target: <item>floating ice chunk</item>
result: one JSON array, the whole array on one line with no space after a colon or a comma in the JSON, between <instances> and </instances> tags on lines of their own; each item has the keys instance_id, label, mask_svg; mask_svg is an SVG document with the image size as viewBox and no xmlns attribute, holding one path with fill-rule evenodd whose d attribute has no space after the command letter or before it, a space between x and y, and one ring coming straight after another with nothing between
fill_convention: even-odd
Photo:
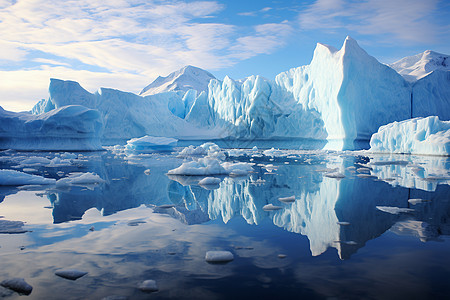
<instances>
[{"instance_id":1,"label":"floating ice chunk","mask_svg":"<svg viewBox=\"0 0 450 300\"><path fill-rule=\"evenodd\" d=\"M124 147L128 150L142 151L163 150L169 150L173 148L177 144L178 140L173 138L161 137L149 136L148 135L138 138L134 138L127 141L127 145Z\"/></svg>"},{"instance_id":2,"label":"floating ice chunk","mask_svg":"<svg viewBox=\"0 0 450 300\"><path fill-rule=\"evenodd\" d=\"M268 211L273 211L282 209L282 207L280 206L275 206L272 204L268 204L263 206L263 210Z\"/></svg>"},{"instance_id":3,"label":"floating ice chunk","mask_svg":"<svg viewBox=\"0 0 450 300\"><path fill-rule=\"evenodd\" d=\"M178 157L200 156L204 156L207 155L207 150L204 148L200 146L196 147L192 145L189 146L184 148L178 155Z\"/></svg>"},{"instance_id":4,"label":"floating ice chunk","mask_svg":"<svg viewBox=\"0 0 450 300\"><path fill-rule=\"evenodd\" d=\"M284 151L277 149L276 149L272 147L271 149L263 151L263 154L266 156L271 156L273 157L282 156L286 153Z\"/></svg>"},{"instance_id":5,"label":"floating ice chunk","mask_svg":"<svg viewBox=\"0 0 450 300\"><path fill-rule=\"evenodd\" d=\"M376 161L368 163L371 165L377 166L394 165L407 165L410 163L407 161L400 160L398 161Z\"/></svg>"},{"instance_id":6,"label":"floating ice chunk","mask_svg":"<svg viewBox=\"0 0 450 300\"><path fill-rule=\"evenodd\" d=\"M156 207L162 209L167 209L175 207L176 206L172 204L168 204L166 205L161 205Z\"/></svg>"},{"instance_id":7,"label":"floating ice chunk","mask_svg":"<svg viewBox=\"0 0 450 300\"><path fill-rule=\"evenodd\" d=\"M409 213L413 212L414 210L415 209L404 208L385 206L376 206L377 209L384 212L392 214Z\"/></svg>"},{"instance_id":8,"label":"floating ice chunk","mask_svg":"<svg viewBox=\"0 0 450 300\"><path fill-rule=\"evenodd\" d=\"M287 255L285 254L278 254L278 258L279 258L283 259L287 257Z\"/></svg>"},{"instance_id":9,"label":"floating ice chunk","mask_svg":"<svg viewBox=\"0 0 450 300\"><path fill-rule=\"evenodd\" d=\"M98 175L94 173L88 172L86 173L70 173L68 177L63 178L59 179L56 183L57 186L78 185L95 184L104 183L105 181Z\"/></svg>"},{"instance_id":10,"label":"floating ice chunk","mask_svg":"<svg viewBox=\"0 0 450 300\"><path fill-rule=\"evenodd\" d=\"M340 221L338 221L337 224L343 226L351 225L350 224L350 222Z\"/></svg>"},{"instance_id":11,"label":"floating ice chunk","mask_svg":"<svg viewBox=\"0 0 450 300\"><path fill-rule=\"evenodd\" d=\"M76 280L88 274L88 272L78 270L74 269L68 269L64 270L59 270L55 272L55 276L56 275L63 278L71 280Z\"/></svg>"},{"instance_id":12,"label":"floating ice chunk","mask_svg":"<svg viewBox=\"0 0 450 300\"><path fill-rule=\"evenodd\" d=\"M331 178L340 179L345 178L345 175L339 172L332 172L330 173L325 173L324 176L327 177Z\"/></svg>"},{"instance_id":13,"label":"floating ice chunk","mask_svg":"<svg viewBox=\"0 0 450 300\"><path fill-rule=\"evenodd\" d=\"M416 205L416 204L425 202L429 202L429 200L423 199L408 199L408 202L412 204L412 205Z\"/></svg>"},{"instance_id":14,"label":"floating ice chunk","mask_svg":"<svg viewBox=\"0 0 450 300\"><path fill-rule=\"evenodd\" d=\"M4 287L12 290L20 294L28 295L31 294L33 287L26 282L23 278L10 278L12 279L3 280L0 284L0 285Z\"/></svg>"},{"instance_id":15,"label":"floating ice chunk","mask_svg":"<svg viewBox=\"0 0 450 300\"><path fill-rule=\"evenodd\" d=\"M253 171L253 163L240 162L236 163L226 162L221 164L223 165L222 166L230 176L244 176L248 174L249 172Z\"/></svg>"},{"instance_id":16,"label":"floating ice chunk","mask_svg":"<svg viewBox=\"0 0 450 300\"><path fill-rule=\"evenodd\" d=\"M159 290L157 284L155 280L146 280L141 283L140 283L138 287L141 291L146 292L155 292Z\"/></svg>"},{"instance_id":17,"label":"floating ice chunk","mask_svg":"<svg viewBox=\"0 0 450 300\"><path fill-rule=\"evenodd\" d=\"M144 172L144 174L149 175L150 175L150 169L146 169Z\"/></svg>"},{"instance_id":18,"label":"floating ice chunk","mask_svg":"<svg viewBox=\"0 0 450 300\"><path fill-rule=\"evenodd\" d=\"M377 133L373 134L370 141L370 152L377 152L417 154L442 155L450 155L450 121L440 121L436 115L424 118L420 117L399 122L394 122L380 127Z\"/></svg>"},{"instance_id":19,"label":"floating ice chunk","mask_svg":"<svg viewBox=\"0 0 450 300\"><path fill-rule=\"evenodd\" d=\"M286 203L290 203L295 201L295 195L288 197L281 197L277 199L280 201Z\"/></svg>"},{"instance_id":20,"label":"floating ice chunk","mask_svg":"<svg viewBox=\"0 0 450 300\"><path fill-rule=\"evenodd\" d=\"M224 263L232 261L234 258L233 254L231 252L227 251L208 251L206 254L205 259L207 262L212 263Z\"/></svg>"},{"instance_id":21,"label":"floating ice chunk","mask_svg":"<svg viewBox=\"0 0 450 300\"><path fill-rule=\"evenodd\" d=\"M234 163L229 162L221 163L219 159L208 157L201 158L197 161L193 161L184 163L179 167L168 171L168 175L195 175L199 176L218 175L226 175L239 176L248 174L249 172L253 170L252 165L254 164L244 162Z\"/></svg>"},{"instance_id":22,"label":"floating ice chunk","mask_svg":"<svg viewBox=\"0 0 450 300\"><path fill-rule=\"evenodd\" d=\"M31 185L44 185L55 184L57 180L50 178L46 178L41 176L24 173L19 171L2 169L0 172L0 186L8 186Z\"/></svg>"},{"instance_id":23,"label":"floating ice chunk","mask_svg":"<svg viewBox=\"0 0 450 300\"><path fill-rule=\"evenodd\" d=\"M364 168L358 168L357 167L356 172L361 173L370 173L371 170L368 168L362 167Z\"/></svg>"},{"instance_id":24,"label":"floating ice chunk","mask_svg":"<svg viewBox=\"0 0 450 300\"><path fill-rule=\"evenodd\" d=\"M256 147L255 145L252 149L252 151L258 151L257 145Z\"/></svg>"},{"instance_id":25,"label":"floating ice chunk","mask_svg":"<svg viewBox=\"0 0 450 300\"><path fill-rule=\"evenodd\" d=\"M369 174L365 174L363 173L361 174L360 174L355 175L360 178L375 178L377 177Z\"/></svg>"},{"instance_id":26,"label":"floating ice chunk","mask_svg":"<svg viewBox=\"0 0 450 300\"><path fill-rule=\"evenodd\" d=\"M33 168L23 168L22 171L25 172L29 173L36 172L37 172L37 170Z\"/></svg>"},{"instance_id":27,"label":"floating ice chunk","mask_svg":"<svg viewBox=\"0 0 450 300\"><path fill-rule=\"evenodd\" d=\"M12 221L1 219L0 220L0 234L15 234L28 232L22 228L24 225L25 224L21 221Z\"/></svg>"},{"instance_id":28,"label":"floating ice chunk","mask_svg":"<svg viewBox=\"0 0 450 300\"><path fill-rule=\"evenodd\" d=\"M201 185L216 185L220 184L221 180L220 178L212 177L206 177L201 180L200 180L198 184Z\"/></svg>"}]
</instances>

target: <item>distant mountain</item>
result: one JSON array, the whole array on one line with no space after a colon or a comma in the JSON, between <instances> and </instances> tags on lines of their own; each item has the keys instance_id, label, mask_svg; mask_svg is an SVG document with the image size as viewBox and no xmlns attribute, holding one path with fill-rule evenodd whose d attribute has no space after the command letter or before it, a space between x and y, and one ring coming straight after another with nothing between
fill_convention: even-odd
<instances>
[{"instance_id":1,"label":"distant mountain","mask_svg":"<svg viewBox=\"0 0 450 300\"><path fill-rule=\"evenodd\" d=\"M424 52L413 56L406 57L388 66L394 69L405 78L406 81L412 82L416 81L426 76L435 70L450 71L450 56L428 50Z\"/></svg>"},{"instance_id":2,"label":"distant mountain","mask_svg":"<svg viewBox=\"0 0 450 300\"><path fill-rule=\"evenodd\" d=\"M215 78L212 74L202 69L192 66L188 65L179 70L172 73L165 77L160 76L150 84L141 91L139 95L144 96L151 95L163 92L172 91L179 91L177 90L186 91L192 89L197 90L199 94L202 91L207 91L210 80Z\"/></svg>"}]
</instances>

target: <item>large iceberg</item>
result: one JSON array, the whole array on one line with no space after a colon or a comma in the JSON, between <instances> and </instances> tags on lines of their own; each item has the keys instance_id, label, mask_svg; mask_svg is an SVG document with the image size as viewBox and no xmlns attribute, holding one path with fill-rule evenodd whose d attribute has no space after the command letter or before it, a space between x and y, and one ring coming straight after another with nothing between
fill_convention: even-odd
<instances>
[{"instance_id":1,"label":"large iceberg","mask_svg":"<svg viewBox=\"0 0 450 300\"><path fill-rule=\"evenodd\" d=\"M79 83L72 81L66 81L55 79L51 79L49 88L50 98L40 102L32 109L36 114L71 104L82 105L100 111L104 124L103 144L110 144L148 135L180 138L181 137L186 139L200 137L204 138L213 135L206 130L196 127L190 124L183 119L185 108L185 102L190 97L181 97L177 92L168 92L142 97L132 93L106 88L100 88L96 93L91 93L82 88ZM44 107L44 111L38 109Z\"/></svg>"},{"instance_id":2,"label":"large iceberg","mask_svg":"<svg viewBox=\"0 0 450 300\"><path fill-rule=\"evenodd\" d=\"M0 149L33 150L102 150L101 139L103 124L99 111L76 105L67 105L39 115L34 115L26 112L20 113L7 111L0 107Z\"/></svg>"},{"instance_id":3,"label":"large iceberg","mask_svg":"<svg viewBox=\"0 0 450 300\"><path fill-rule=\"evenodd\" d=\"M375 152L418 154L441 155L450 155L450 121L440 121L437 116L431 116L426 118L416 118L399 122L394 122L386 125L379 128L378 132L373 135L370 141L370 151Z\"/></svg>"},{"instance_id":4,"label":"large iceberg","mask_svg":"<svg viewBox=\"0 0 450 300\"><path fill-rule=\"evenodd\" d=\"M392 65L396 70L379 62L360 48L356 41L348 36L340 50L318 43L311 64L280 73L273 81L259 76L253 76L240 80L225 77L223 81L217 80L209 73L196 67L188 66L165 77L160 77L142 90L141 96L116 90L102 88L91 94L75 82L52 79L49 88L50 98L39 102L32 110L37 115L72 103L101 111L104 124L103 143L110 144L147 135L183 139L198 139L227 138L249 140L255 139L300 138L329 141L327 149L354 149L360 141L368 142L371 136L382 125L415 117L437 116L442 120L450 120L450 73L445 65L447 60L444 56L435 58L433 53ZM422 73L426 76L413 83L406 81L398 72L406 76ZM435 65L431 69L427 65Z\"/></svg>"}]
</instances>

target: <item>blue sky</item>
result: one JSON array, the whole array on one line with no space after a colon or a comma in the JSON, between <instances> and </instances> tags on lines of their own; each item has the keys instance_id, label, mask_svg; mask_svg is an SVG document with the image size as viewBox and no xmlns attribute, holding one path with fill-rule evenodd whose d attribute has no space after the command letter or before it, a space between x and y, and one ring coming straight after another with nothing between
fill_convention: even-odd
<instances>
[{"instance_id":1,"label":"blue sky","mask_svg":"<svg viewBox=\"0 0 450 300\"><path fill-rule=\"evenodd\" d=\"M270 1L266 0L238 1L156 1L120 0L0 0L0 104L4 109L16 111L29 110L37 100L48 97L48 85L50 77L77 81L92 93L100 87L110 87L137 93L159 75L164 76L188 64L206 69L220 79L227 75L236 79L252 75L259 75L272 79L280 72L309 63L317 42L328 44L340 48L346 36L350 35L370 54L383 63L391 63L403 57L419 53L429 49L450 55L450 0L363 0Z\"/></svg>"}]
</instances>

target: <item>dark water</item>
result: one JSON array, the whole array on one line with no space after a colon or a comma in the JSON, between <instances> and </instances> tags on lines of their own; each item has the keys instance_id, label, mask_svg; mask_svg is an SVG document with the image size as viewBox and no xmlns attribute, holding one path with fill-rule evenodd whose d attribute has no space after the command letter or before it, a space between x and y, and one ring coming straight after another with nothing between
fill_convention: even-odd
<instances>
[{"instance_id":1,"label":"dark water","mask_svg":"<svg viewBox=\"0 0 450 300\"><path fill-rule=\"evenodd\" d=\"M0 154L0 169L13 169L55 178L74 172L94 172L106 181L100 184L63 187L1 187L0 194L0 220L25 221L25 234L0 234L0 280L15 277L23 278L34 287L29 299L100 299L113 295L134 299L447 299L450 292L448 281L450 277L450 159L443 157L397 156L372 156L362 153L337 153L306 151L292 151L280 157L242 155L227 160L254 163L254 172L244 177L223 177L219 186L210 190L197 184L201 178L165 175L168 170L178 167L184 160L169 152L125 156L110 152L66 154L56 153L24 153L7 151ZM205 253L210 250L227 250L233 253L235 259L227 264L216 265L205 262ZM24 160L33 156L71 159L57 167L21 165ZM54 275L55 271L68 268L88 271L87 275L74 282ZM146 279L156 280L160 291L149 294L141 291L136 287ZM25 296L0 288L0 298L13 299ZM341 179L331 178L324 175L334 170L346 175ZM263 206L270 203L283 208L275 211L264 211ZM294 196L294 203L282 203L277 198ZM396 208L412 209L394 214ZM175 207L163 208L157 206L171 204Z\"/></svg>"}]
</instances>

